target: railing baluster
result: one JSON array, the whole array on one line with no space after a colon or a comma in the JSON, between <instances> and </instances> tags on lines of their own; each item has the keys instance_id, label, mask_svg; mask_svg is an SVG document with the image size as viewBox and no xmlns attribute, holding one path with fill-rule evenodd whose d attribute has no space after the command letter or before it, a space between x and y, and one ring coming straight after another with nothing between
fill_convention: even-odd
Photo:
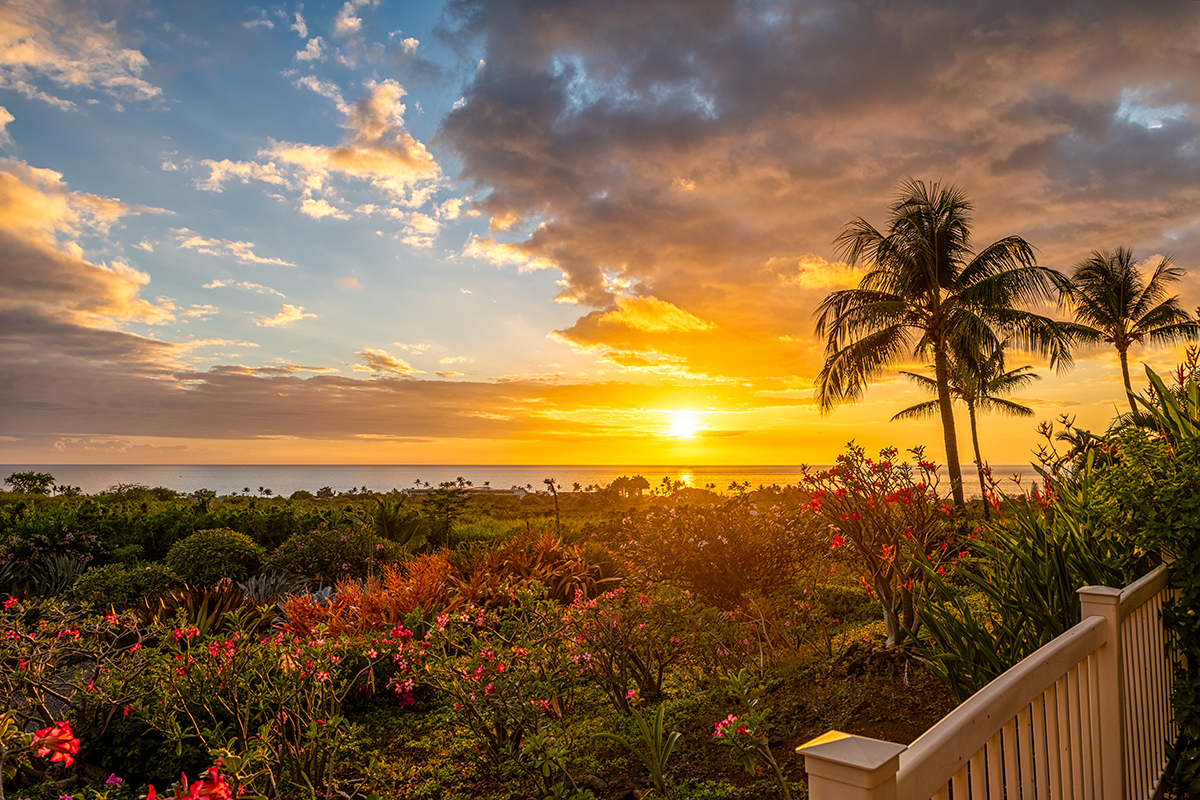
<instances>
[{"instance_id":1,"label":"railing baluster","mask_svg":"<svg viewBox=\"0 0 1200 800\"><path fill-rule=\"evenodd\" d=\"M1093 657L1089 656L1077 667L1079 699L1079 716L1080 736L1079 751L1081 767L1082 791L1082 800L1095 800L1094 751L1094 730L1092 720L1093 701L1095 696L1092 669Z\"/></svg>"},{"instance_id":2,"label":"railing baluster","mask_svg":"<svg viewBox=\"0 0 1200 800\"><path fill-rule=\"evenodd\" d=\"M1030 707L1026 706L1019 711L1017 717L1017 729L1021 798L1035 798L1035 773L1033 753L1034 741L1031 720L1031 712Z\"/></svg>"},{"instance_id":3,"label":"railing baluster","mask_svg":"<svg viewBox=\"0 0 1200 800\"><path fill-rule=\"evenodd\" d=\"M1067 695L1069 702L1068 714L1070 735L1071 797L1077 800L1084 800L1083 779L1083 737L1081 728L1083 699L1080 684L1080 665L1077 664L1069 670L1066 677Z\"/></svg>"},{"instance_id":4,"label":"railing baluster","mask_svg":"<svg viewBox=\"0 0 1200 800\"><path fill-rule=\"evenodd\" d=\"M991 800L1002 800L1004 775L1003 768L1003 758L1001 738L1001 732L999 729L989 740L986 746L985 753L987 784L987 797Z\"/></svg>"},{"instance_id":5,"label":"railing baluster","mask_svg":"<svg viewBox=\"0 0 1200 800\"><path fill-rule=\"evenodd\" d=\"M1003 775L1004 793L999 797L1005 800L1019 800L1020 784L1018 764L1018 757L1019 747L1017 737L1017 719L1015 718L1004 724L1001 730L1001 738L1003 750L1003 759L1004 771Z\"/></svg>"}]
</instances>

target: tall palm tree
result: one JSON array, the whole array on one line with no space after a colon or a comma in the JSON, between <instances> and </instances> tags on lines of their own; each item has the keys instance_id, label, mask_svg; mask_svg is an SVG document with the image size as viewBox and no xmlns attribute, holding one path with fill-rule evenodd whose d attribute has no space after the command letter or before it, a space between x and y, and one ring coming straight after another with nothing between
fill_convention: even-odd
<instances>
[{"instance_id":1,"label":"tall palm tree","mask_svg":"<svg viewBox=\"0 0 1200 800\"><path fill-rule=\"evenodd\" d=\"M1003 347L987 355L978 352L967 357L955 353L950 360L949 384L952 398L961 401L967 409L981 495L986 498L985 472L979 444L977 416L978 412L996 411L1010 416L1029 417L1035 415L1032 409L1002 396L1023 388L1042 377L1032 372L1033 367L1028 365L1009 370L1005 369ZM905 408L892 417L892 421L933 416L938 410L938 400L932 399ZM936 395L938 386L934 379L917 373L900 371L908 378L929 392ZM990 519L990 508L986 501L983 505L985 519Z\"/></svg>"},{"instance_id":2,"label":"tall palm tree","mask_svg":"<svg viewBox=\"0 0 1200 800\"><path fill-rule=\"evenodd\" d=\"M1179 280L1186 271L1173 264L1170 257L1161 257L1148 280L1144 279L1129 248L1119 247L1112 251L1094 251L1090 257L1077 264L1071 280L1075 319L1086 327L1089 339L1111 343L1118 352L1127 396L1133 413L1137 413L1130 380L1127 352L1132 345L1143 342L1172 343L1197 337L1198 327L1181 305L1178 296L1167 296L1167 285Z\"/></svg>"},{"instance_id":3,"label":"tall palm tree","mask_svg":"<svg viewBox=\"0 0 1200 800\"><path fill-rule=\"evenodd\" d=\"M834 241L835 248L847 263L867 262L868 270L856 288L833 292L820 303L815 312L817 335L826 337L826 361L816 380L820 409L828 412L838 400L858 400L869 381L883 374L888 366L911 354L932 360L953 499L960 514L965 508L949 382L951 353L968 345L989 352L1010 336L1017 347L1050 356L1051 364L1063 369L1071 364L1072 327L1017 307L1022 304L1047 301L1070 289L1066 276L1037 264L1032 247L1020 236L1005 237L974 254L970 247L971 205L961 189L906 179L890 209L887 233L881 232L860 217L849 223Z\"/></svg>"}]
</instances>

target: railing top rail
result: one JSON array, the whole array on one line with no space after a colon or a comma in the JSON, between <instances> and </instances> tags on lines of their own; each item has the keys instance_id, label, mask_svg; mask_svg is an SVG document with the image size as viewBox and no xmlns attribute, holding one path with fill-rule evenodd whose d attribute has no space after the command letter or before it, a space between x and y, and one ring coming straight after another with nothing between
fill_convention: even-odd
<instances>
[{"instance_id":1,"label":"railing top rail","mask_svg":"<svg viewBox=\"0 0 1200 800\"><path fill-rule=\"evenodd\" d=\"M1000 676L967 700L920 737L902 754L897 779L899 797L930 797L1007 722L1070 669L1103 645L1107 636L1103 618L1093 615L1042 647Z\"/></svg>"},{"instance_id":2,"label":"railing top rail","mask_svg":"<svg viewBox=\"0 0 1200 800\"><path fill-rule=\"evenodd\" d=\"M1143 605L1168 585L1170 576L1169 566L1163 563L1138 580L1121 590L1119 601L1119 616L1121 620Z\"/></svg>"}]
</instances>

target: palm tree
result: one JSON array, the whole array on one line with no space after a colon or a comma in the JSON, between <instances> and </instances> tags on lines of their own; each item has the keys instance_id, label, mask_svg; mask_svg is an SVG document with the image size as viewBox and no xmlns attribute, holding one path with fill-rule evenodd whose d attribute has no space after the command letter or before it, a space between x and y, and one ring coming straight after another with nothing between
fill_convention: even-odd
<instances>
[{"instance_id":1,"label":"palm tree","mask_svg":"<svg viewBox=\"0 0 1200 800\"><path fill-rule=\"evenodd\" d=\"M1148 280L1144 280L1129 248L1119 247L1114 251L1094 251L1090 257L1077 264L1071 280L1075 319L1085 327L1088 339L1112 343L1119 355L1124 383L1131 410L1137 413L1129 374L1127 352L1130 346L1146 341L1166 344L1197 337L1197 325L1181 307L1178 295L1167 297L1167 284L1178 281L1186 271L1173 265L1170 257L1162 257Z\"/></svg>"},{"instance_id":2,"label":"palm tree","mask_svg":"<svg viewBox=\"0 0 1200 800\"><path fill-rule=\"evenodd\" d=\"M971 358L956 353L950 360L949 384L952 398L961 401L967 408L981 495L985 500L983 507L985 519L990 519L990 508L986 500L985 472L980 450L977 427L977 412L997 411L1011 416L1030 417L1034 415L1033 409L1001 396L1023 388L1042 377L1032 372L1033 367L1028 365L1009 370L1005 369L1003 348L998 348L989 356L977 353ZM938 410L938 400L932 399L905 408L893 416L892 421L933 416ZM937 385L935 380L924 375L901 371L907 377L929 392L937 395Z\"/></svg>"},{"instance_id":3,"label":"palm tree","mask_svg":"<svg viewBox=\"0 0 1200 800\"><path fill-rule=\"evenodd\" d=\"M852 265L865 260L869 269L856 288L833 292L820 303L815 312L817 335L826 337L826 361L816 380L820 408L827 413L838 400L858 400L869 381L882 375L891 364L912 355L932 360L948 468L955 505L961 514L965 509L949 378L951 353L971 346L986 352L994 350L1009 336L1017 347L1050 356L1051 364L1063 369L1071 364L1072 326L1016 307L1021 304L1048 300L1070 289L1066 276L1037 264L1032 247L1019 236L1006 237L973 254L970 245L971 205L962 190L907 178L891 207L887 234L879 231L860 217L848 224L833 243L840 256Z\"/></svg>"}]
</instances>

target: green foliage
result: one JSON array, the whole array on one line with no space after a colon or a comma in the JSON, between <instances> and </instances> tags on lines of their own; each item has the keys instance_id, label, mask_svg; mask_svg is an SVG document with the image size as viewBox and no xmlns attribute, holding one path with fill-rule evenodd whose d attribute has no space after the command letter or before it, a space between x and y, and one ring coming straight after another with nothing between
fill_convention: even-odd
<instances>
[{"instance_id":1,"label":"green foliage","mask_svg":"<svg viewBox=\"0 0 1200 800\"><path fill-rule=\"evenodd\" d=\"M453 701L454 708L496 768L520 755L524 736L541 731L551 717L561 717L570 701L573 680L564 655L565 640L561 609L532 590L520 590L512 606L498 611L472 608L440 616L427 638L426 668L428 682Z\"/></svg>"},{"instance_id":2,"label":"green foliage","mask_svg":"<svg viewBox=\"0 0 1200 800\"><path fill-rule=\"evenodd\" d=\"M149 598L156 597L182 585L182 580L163 564L149 564L133 566L122 563L114 563L90 569L78 578L71 589L71 597L79 602L84 602L101 607L111 606L119 609L138 604Z\"/></svg>"},{"instance_id":3,"label":"green foliage","mask_svg":"<svg viewBox=\"0 0 1200 800\"><path fill-rule=\"evenodd\" d=\"M982 597L982 607L972 603L930 564L925 569L934 598L920 610L920 617L929 638L922 645L933 669L961 701L1079 621L1080 606L1077 591L1083 585L1123 586L1145 570L1146 560L1137 558L1123 532L1098 526L1095 509L1109 497L1108 490L1100 486L1090 458L1080 473L1043 473L1043 486L1035 489L1031 500L1006 498L1004 521L992 526L983 538L970 541L976 557L965 559L959 574Z\"/></svg>"},{"instance_id":4,"label":"green foliage","mask_svg":"<svg viewBox=\"0 0 1200 800\"><path fill-rule=\"evenodd\" d=\"M59 555L44 560L42 564L28 571L28 591L31 596L39 598L51 598L65 593L87 568L86 562L66 555Z\"/></svg>"},{"instance_id":5,"label":"green foliage","mask_svg":"<svg viewBox=\"0 0 1200 800\"><path fill-rule=\"evenodd\" d=\"M402 545L381 538L365 526L333 528L322 525L308 533L295 534L277 548L267 561L267 566L331 583L343 577L365 578L377 571L380 565L398 562L406 557L407 551Z\"/></svg>"},{"instance_id":6,"label":"green foliage","mask_svg":"<svg viewBox=\"0 0 1200 800\"><path fill-rule=\"evenodd\" d=\"M207 637L195 629L161 627L157 632L161 650L156 653L151 679L156 687L154 698L135 704L138 716L176 742L195 741L213 753L224 750L228 756L222 760L259 796L266 796L271 786L331 795L337 760L348 739L356 734L357 726L344 716L342 704L355 685L373 686L376 666L399 658L413 663L419 656L409 637L397 629L387 639L327 638L321 633L302 639L278 635L261 638L249 628L235 623L230 633Z\"/></svg>"},{"instance_id":7,"label":"green foliage","mask_svg":"<svg viewBox=\"0 0 1200 800\"><path fill-rule=\"evenodd\" d=\"M1172 703L1181 732L1181 745L1174 753L1178 766L1174 779L1177 786L1189 793L1200 791L1200 690L1200 601L1200 437L1187 432L1197 421L1197 404L1187 404L1185 415L1173 416L1183 410L1174 398L1160 394L1161 407L1146 406L1149 413L1157 416L1158 438L1153 439L1140 431L1127 431L1111 443L1116 462L1104 473L1101 483L1104 499L1099 509L1105 530L1123 532L1148 551L1171 559L1171 585L1175 596L1164 603L1163 621L1169 636L1169 646L1176 657ZM1195 394L1194 384L1188 394Z\"/></svg>"},{"instance_id":8,"label":"green foliage","mask_svg":"<svg viewBox=\"0 0 1200 800\"><path fill-rule=\"evenodd\" d=\"M896 462L897 448L881 449L878 462L866 457L864 449L852 442L830 470L811 473L806 468L803 483L813 494L807 507L817 529L832 531L831 547L847 546L853 556L852 563L864 588L878 598L883 614L888 646L903 644L918 628L917 612L923 593L925 579L922 564L938 565L955 551L949 549L954 533L950 506L938 494L937 466L925 460L922 447L909 450L916 463Z\"/></svg>"},{"instance_id":9,"label":"green foliage","mask_svg":"<svg viewBox=\"0 0 1200 800\"><path fill-rule=\"evenodd\" d=\"M696 592L707 603L728 610L736 607L745 593L773 595L794 582L803 566L824 554L828 546L811 533L796 509L786 509L778 503L762 506L744 494L717 505L659 509L625 518L622 528L609 542L611 549L626 558L634 568L644 571L651 581L667 580Z\"/></svg>"},{"instance_id":10,"label":"green foliage","mask_svg":"<svg viewBox=\"0 0 1200 800\"><path fill-rule=\"evenodd\" d=\"M43 517L38 520L41 524L20 526L5 536L0 536L0 565L11 565L14 581L30 578L35 572L44 571L45 562L59 557L86 564L106 553L105 549L97 536L68 528L60 524L57 519Z\"/></svg>"},{"instance_id":11,"label":"green foliage","mask_svg":"<svg viewBox=\"0 0 1200 800\"><path fill-rule=\"evenodd\" d=\"M443 483L439 487L424 494L422 498L422 510L432 524L432 530L429 536L429 540L435 548L445 546L448 542L455 523L466 511L470 502L465 489L450 483Z\"/></svg>"},{"instance_id":12,"label":"green foliage","mask_svg":"<svg viewBox=\"0 0 1200 800\"><path fill-rule=\"evenodd\" d=\"M46 495L50 494L55 484L55 480L52 474L28 471L19 473L13 473L5 479L4 483L12 487L12 491L21 494L29 494Z\"/></svg>"},{"instance_id":13,"label":"green foliage","mask_svg":"<svg viewBox=\"0 0 1200 800\"><path fill-rule=\"evenodd\" d=\"M405 496L399 493L393 493L383 497L376 497L370 515L365 518L358 516L354 517L361 525L372 526L376 535L395 543L409 552L417 552L427 544L433 529L429 520L418 510L409 506Z\"/></svg>"},{"instance_id":14,"label":"green foliage","mask_svg":"<svg viewBox=\"0 0 1200 800\"><path fill-rule=\"evenodd\" d=\"M604 691L617 709L628 712L636 699L650 700L662 697L665 683L673 667L698 650L708 650L713 643L718 612L697 602L692 596L668 584L648 585L642 592L631 591L623 586L589 601L581 593L563 616L569 627L568 655L589 678Z\"/></svg>"},{"instance_id":15,"label":"green foliage","mask_svg":"<svg viewBox=\"0 0 1200 800\"><path fill-rule=\"evenodd\" d=\"M199 586L212 586L225 577L237 581L243 580L258 570L266 557L266 552L245 535L229 529L211 529L198 531L173 545L167 555L166 562L169 568L186 583Z\"/></svg>"},{"instance_id":16,"label":"green foliage","mask_svg":"<svg viewBox=\"0 0 1200 800\"><path fill-rule=\"evenodd\" d=\"M624 737L609 733L599 733L596 738L619 745L635 755L646 765L653 785L658 794L667 798L672 796L671 786L666 774L667 765L676 743L681 736L679 732L666 733L664 722L665 705L660 705L649 722L636 708L630 709L641 738L641 747Z\"/></svg>"}]
</instances>

